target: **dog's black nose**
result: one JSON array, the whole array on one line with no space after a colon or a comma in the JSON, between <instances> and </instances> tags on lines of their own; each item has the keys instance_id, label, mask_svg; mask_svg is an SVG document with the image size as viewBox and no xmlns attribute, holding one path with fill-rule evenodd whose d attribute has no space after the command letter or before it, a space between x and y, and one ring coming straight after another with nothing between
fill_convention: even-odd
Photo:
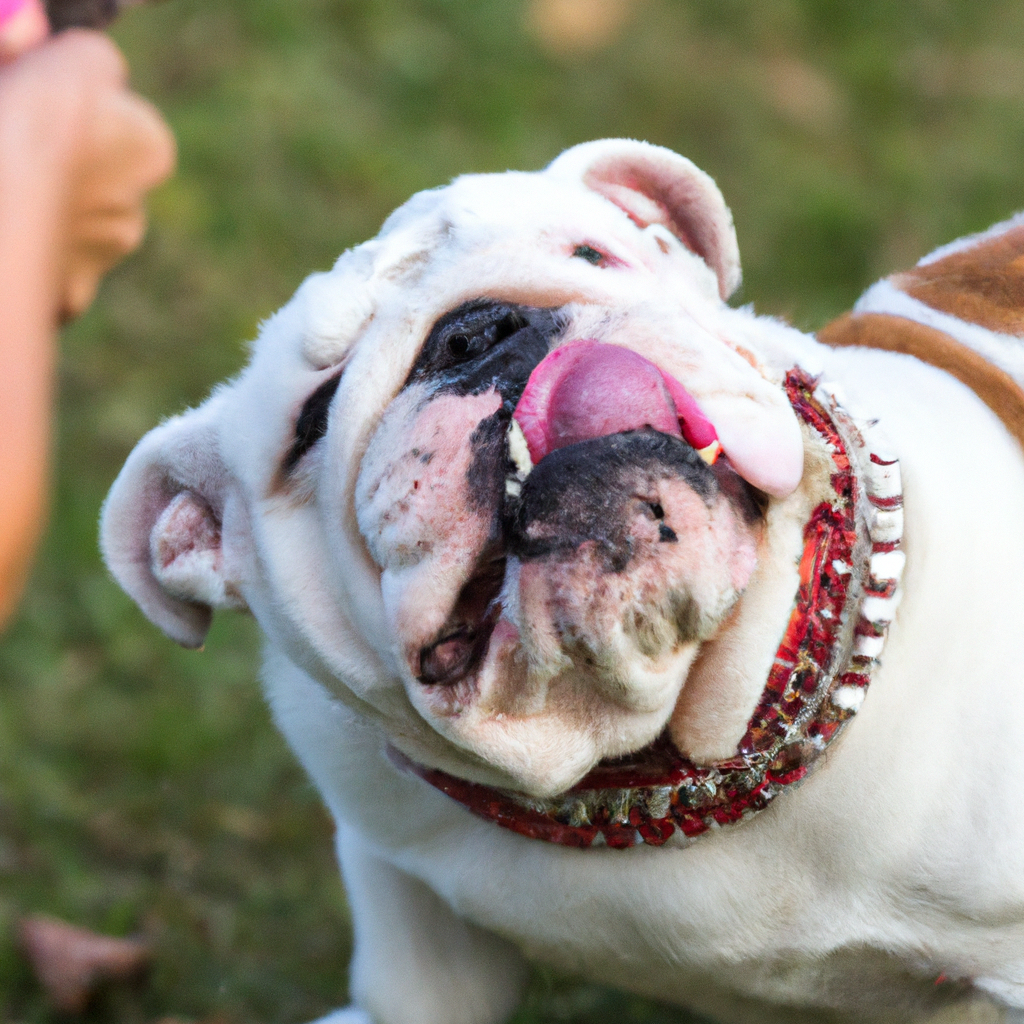
<instances>
[{"instance_id":1,"label":"dog's black nose","mask_svg":"<svg viewBox=\"0 0 1024 1024\"><path fill-rule=\"evenodd\" d=\"M659 535L662 542L677 542L676 533L664 523L665 509L658 501L646 501L640 496L658 491L654 481L663 478L681 478L704 502L711 502L720 489L716 475L685 440L647 428L586 440L561 448L545 456L522 485L521 496L504 504L504 531L508 551L524 561L573 556L584 543L594 542L609 572L621 572L631 560L633 543L629 533L631 519L640 505L645 506L650 517L660 522Z\"/></svg>"}]
</instances>

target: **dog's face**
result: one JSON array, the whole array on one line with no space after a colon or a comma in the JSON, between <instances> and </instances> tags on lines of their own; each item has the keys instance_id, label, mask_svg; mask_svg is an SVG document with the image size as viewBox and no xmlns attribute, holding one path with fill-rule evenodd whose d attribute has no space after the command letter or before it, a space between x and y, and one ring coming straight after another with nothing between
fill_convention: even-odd
<instances>
[{"instance_id":1,"label":"dog's face","mask_svg":"<svg viewBox=\"0 0 1024 1024\"><path fill-rule=\"evenodd\" d=\"M752 710L792 594L792 552L798 548L805 439L760 343L786 330L724 306L739 277L730 215L712 181L678 155L639 143L609 141L571 149L543 173L470 176L412 199L389 219L378 238L345 254L331 273L314 275L263 329L248 369L200 408L154 430L135 450L112 491L103 517L103 544L109 567L150 617L177 641L198 647L214 607L249 607L273 642L343 700L382 724L391 743L413 759L469 778L541 795L562 792L601 760L639 750L669 727L678 745L695 757L729 754Z\"/></svg>"}]
</instances>

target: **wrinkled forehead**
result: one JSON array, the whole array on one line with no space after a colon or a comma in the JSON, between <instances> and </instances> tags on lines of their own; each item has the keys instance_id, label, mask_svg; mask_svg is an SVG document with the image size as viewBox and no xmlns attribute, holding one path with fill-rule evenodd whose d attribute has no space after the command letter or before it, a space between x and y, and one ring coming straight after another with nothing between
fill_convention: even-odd
<instances>
[{"instance_id":1,"label":"wrinkled forehead","mask_svg":"<svg viewBox=\"0 0 1024 1024\"><path fill-rule=\"evenodd\" d=\"M377 237L344 253L330 272L310 275L287 305L266 323L254 348L254 363L270 362L278 373L282 356L297 366L319 370L341 362L359 333L383 313L402 307L434 317L464 299L484 296L554 305L585 297L594 284L580 268L563 265L576 245L612 245L620 255L642 250L638 229L620 208L582 185L543 172L464 175L448 186L416 194L387 219ZM710 275L696 256L693 262ZM545 281L555 285L547 295ZM289 352L267 352L284 346Z\"/></svg>"},{"instance_id":2,"label":"wrinkled forehead","mask_svg":"<svg viewBox=\"0 0 1024 1024\"><path fill-rule=\"evenodd\" d=\"M468 292L507 288L550 274L547 256L567 257L577 245L608 243L622 254L637 246L639 231L622 210L597 193L544 172L465 175L444 188L418 193L389 217L377 238L345 254L335 267L335 273L360 278L365 286L377 288L389 283L403 289L408 303L416 302L415 290L419 287L435 295L458 289L460 280L466 282Z\"/></svg>"},{"instance_id":3,"label":"wrinkled forehead","mask_svg":"<svg viewBox=\"0 0 1024 1024\"><path fill-rule=\"evenodd\" d=\"M623 211L603 197L579 184L542 172L508 172L501 174L464 175L445 188L419 193L392 214L385 223L379 237L382 242L393 238L404 245L412 244L419 235L427 244L447 243L456 248L471 248L488 244L495 239L571 234L590 231L610 231L617 235L627 235L632 225ZM443 241L437 238L439 230L444 233Z\"/></svg>"},{"instance_id":4,"label":"wrinkled forehead","mask_svg":"<svg viewBox=\"0 0 1024 1024\"><path fill-rule=\"evenodd\" d=\"M579 184L544 172L510 172L502 174L465 175L446 187L418 193L389 216L377 237L344 253L330 272L313 274L300 287L291 301L263 325L249 365L232 388L238 424L225 423L225 430L265 431L268 443L320 380L346 367L340 390L347 391L352 377L386 401L400 386L433 322L461 303L482 297L548 308L589 301L608 305L635 304L647 288L664 297L655 276L597 272L584 260L570 258L576 245L599 245L640 266L654 245L618 206ZM693 275L708 277L702 290L714 293L714 275L700 259L679 247ZM250 415L253 408L263 409L258 425Z\"/></svg>"}]
</instances>

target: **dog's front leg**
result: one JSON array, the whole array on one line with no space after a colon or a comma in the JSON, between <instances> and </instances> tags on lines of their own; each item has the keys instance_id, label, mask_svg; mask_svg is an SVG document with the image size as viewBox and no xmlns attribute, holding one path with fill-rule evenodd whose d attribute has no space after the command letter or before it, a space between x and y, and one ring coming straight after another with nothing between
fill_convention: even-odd
<instances>
[{"instance_id":1,"label":"dog's front leg","mask_svg":"<svg viewBox=\"0 0 1024 1024\"><path fill-rule=\"evenodd\" d=\"M337 846L352 915L355 940L350 989L354 1005L324 1019L323 1024L498 1024L510 1016L520 1001L527 974L526 963L517 949L507 942L462 920L427 886L369 852L357 835L339 825Z\"/></svg>"}]
</instances>

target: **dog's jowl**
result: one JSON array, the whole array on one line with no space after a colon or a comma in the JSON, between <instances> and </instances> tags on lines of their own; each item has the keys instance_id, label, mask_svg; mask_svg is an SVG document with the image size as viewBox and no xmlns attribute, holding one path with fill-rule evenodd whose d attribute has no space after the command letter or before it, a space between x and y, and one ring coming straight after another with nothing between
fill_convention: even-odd
<instances>
[{"instance_id":1,"label":"dog's jowl","mask_svg":"<svg viewBox=\"0 0 1024 1024\"><path fill-rule=\"evenodd\" d=\"M1011 331L984 318L984 273L1019 276L1024 227L1015 221L961 242L869 291L853 313L815 338L726 302L741 279L732 219L713 181L682 157L641 142L612 140L575 147L539 172L468 176L409 200L372 239L311 278L264 327L246 369L199 408L153 429L131 455L104 508L102 544L110 570L153 622L181 644L200 647L215 608L249 608L267 636L265 686L277 721L333 812L356 936L350 1006L330 1017L338 1024L500 1024L516 1010L530 960L698 1010L722 1022L905 1021L954 1012L992 1021L1024 1014L1024 695L1019 676L1024 550L1024 362Z\"/></svg>"}]
</instances>

